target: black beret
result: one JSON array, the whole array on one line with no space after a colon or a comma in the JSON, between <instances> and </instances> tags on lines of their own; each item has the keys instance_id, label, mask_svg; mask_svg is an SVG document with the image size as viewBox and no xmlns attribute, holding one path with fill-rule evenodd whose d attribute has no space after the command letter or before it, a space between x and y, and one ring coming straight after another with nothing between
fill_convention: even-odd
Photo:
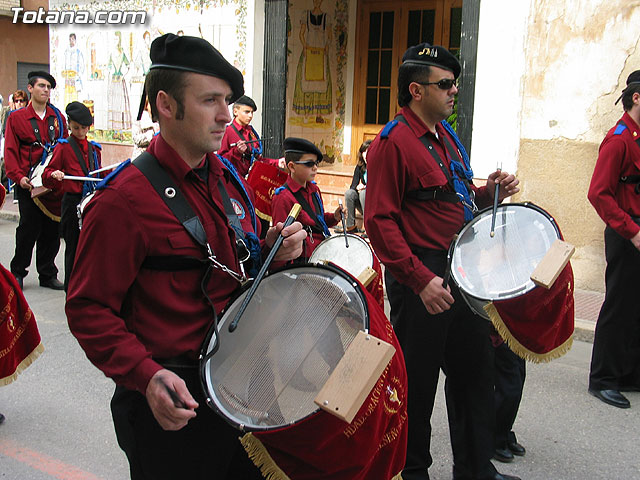
<instances>
[{"instance_id":1,"label":"black beret","mask_svg":"<svg viewBox=\"0 0 640 480\"><path fill-rule=\"evenodd\" d=\"M84 126L91 126L93 123L93 118L89 109L82 103L77 101L73 101L67 105L65 110L70 120L72 120Z\"/></svg>"},{"instance_id":2,"label":"black beret","mask_svg":"<svg viewBox=\"0 0 640 480\"><path fill-rule=\"evenodd\" d=\"M231 102L233 102L244 94L244 83L242 73L225 59L220 52L204 39L190 36L179 36L172 34L166 34L152 41L150 49L150 58L152 62L150 69L160 68L182 70L216 77L227 81L232 90Z\"/></svg>"},{"instance_id":3,"label":"black beret","mask_svg":"<svg viewBox=\"0 0 640 480\"><path fill-rule=\"evenodd\" d=\"M461 67L456 57L445 48L441 46L433 46L428 43L423 43L418 45L410 47L404 54L402 60L402 65L434 66L448 70L454 73L454 79L459 76L461 71Z\"/></svg>"},{"instance_id":4,"label":"black beret","mask_svg":"<svg viewBox=\"0 0 640 480\"><path fill-rule=\"evenodd\" d=\"M253 109L254 112L257 111L257 107L253 99L245 95L243 95L233 103L236 105L244 105L249 107Z\"/></svg>"},{"instance_id":5,"label":"black beret","mask_svg":"<svg viewBox=\"0 0 640 480\"><path fill-rule=\"evenodd\" d=\"M51 88L54 89L56 86L56 81L54 77L49 73L45 71L32 71L28 73L28 82L30 83L32 79L42 78L46 80L51 84Z\"/></svg>"},{"instance_id":6,"label":"black beret","mask_svg":"<svg viewBox=\"0 0 640 480\"><path fill-rule=\"evenodd\" d=\"M629 75L626 82L626 88L622 90L621 94L615 102L616 106L620 100L624 97L627 92L631 92L635 90L630 88L640 84L640 70L636 70Z\"/></svg>"},{"instance_id":7,"label":"black beret","mask_svg":"<svg viewBox=\"0 0 640 480\"><path fill-rule=\"evenodd\" d=\"M627 79L626 84L628 86L631 84L635 84L640 83L640 70L636 70L629 75Z\"/></svg>"},{"instance_id":8,"label":"black beret","mask_svg":"<svg viewBox=\"0 0 640 480\"><path fill-rule=\"evenodd\" d=\"M283 144L284 152L286 153L290 152L306 154L307 153L316 155L318 163L324 158L322 152L318 149L316 145L309 141L305 139L293 137L288 137L284 139Z\"/></svg>"}]
</instances>

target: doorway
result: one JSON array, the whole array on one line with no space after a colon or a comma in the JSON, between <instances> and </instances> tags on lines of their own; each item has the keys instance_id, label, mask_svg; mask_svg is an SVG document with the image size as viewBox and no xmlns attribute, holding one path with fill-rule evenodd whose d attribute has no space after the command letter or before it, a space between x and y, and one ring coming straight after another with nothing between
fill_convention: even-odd
<instances>
[{"instance_id":1,"label":"doorway","mask_svg":"<svg viewBox=\"0 0 640 480\"><path fill-rule=\"evenodd\" d=\"M408 47L424 42L444 46L455 54L459 52L460 47L462 12L463 0L419 0L401 1L359 0L356 30L356 50L355 54L351 149L350 163L355 164L358 150L363 141L374 138L389 120L393 119L399 108L397 104L397 76L402 57Z\"/></svg>"}]
</instances>

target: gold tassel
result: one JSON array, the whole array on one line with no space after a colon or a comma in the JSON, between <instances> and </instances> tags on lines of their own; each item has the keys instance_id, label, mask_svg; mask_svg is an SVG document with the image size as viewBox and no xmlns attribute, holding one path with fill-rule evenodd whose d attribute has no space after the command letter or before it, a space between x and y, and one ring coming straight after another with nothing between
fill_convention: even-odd
<instances>
[{"instance_id":1,"label":"gold tassel","mask_svg":"<svg viewBox=\"0 0 640 480\"><path fill-rule=\"evenodd\" d=\"M527 361L534 363L545 363L558 358L564 355L571 349L573 341L573 334L561 345L546 353L541 354L533 352L521 344L511 333L501 318L493 303L489 302L484 308L490 319L494 327L501 337L508 345L510 349L520 357Z\"/></svg>"},{"instance_id":2,"label":"gold tassel","mask_svg":"<svg viewBox=\"0 0 640 480\"><path fill-rule=\"evenodd\" d=\"M15 372L7 377L3 378L0 378L0 386L5 386L11 383L17 379L18 375L31 365L39 356L44 350L44 347L42 343L39 343L37 347L18 365Z\"/></svg>"},{"instance_id":3,"label":"gold tassel","mask_svg":"<svg viewBox=\"0 0 640 480\"><path fill-rule=\"evenodd\" d=\"M291 480L278 466L268 452L262 442L250 433L248 433L239 439L255 466L259 468L264 478L268 480Z\"/></svg>"},{"instance_id":4,"label":"gold tassel","mask_svg":"<svg viewBox=\"0 0 640 480\"><path fill-rule=\"evenodd\" d=\"M263 476L267 480L291 480L277 465L264 446L261 441L250 433L248 433L239 439L241 443L247 452L254 465L259 468ZM401 472L392 478L391 480L402 480Z\"/></svg>"},{"instance_id":5,"label":"gold tassel","mask_svg":"<svg viewBox=\"0 0 640 480\"><path fill-rule=\"evenodd\" d=\"M50 212L38 198L33 198L33 200L36 205L46 216L53 220L60 223L61 217L57 216Z\"/></svg>"}]
</instances>

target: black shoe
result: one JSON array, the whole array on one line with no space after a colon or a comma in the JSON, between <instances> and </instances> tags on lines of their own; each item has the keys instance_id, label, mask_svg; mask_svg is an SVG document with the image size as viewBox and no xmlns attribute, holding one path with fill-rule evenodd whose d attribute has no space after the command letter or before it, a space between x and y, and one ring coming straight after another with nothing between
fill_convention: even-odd
<instances>
[{"instance_id":1,"label":"black shoe","mask_svg":"<svg viewBox=\"0 0 640 480\"><path fill-rule=\"evenodd\" d=\"M509 463L513 461L514 459L514 455L510 449L508 448L496 448L494 454L493 458L498 461L505 463Z\"/></svg>"},{"instance_id":2,"label":"black shoe","mask_svg":"<svg viewBox=\"0 0 640 480\"><path fill-rule=\"evenodd\" d=\"M589 389L589 393L591 394L605 403L620 408L630 408L630 403L628 399L624 396L617 390L601 390Z\"/></svg>"},{"instance_id":3,"label":"black shoe","mask_svg":"<svg viewBox=\"0 0 640 480\"><path fill-rule=\"evenodd\" d=\"M64 284L57 279L58 278L53 277L53 278L45 280L40 280L40 286L42 287L49 288L55 290L64 290Z\"/></svg>"},{"instance_id":4,"label":"black shoe","mask_svg":"<svg viewBox=\"0 0 640 480\"><path fill-rule=\"evenodd\" d=\"M15 274L13 274L17 282L19 287L20 287L20 290L23 290L23 277L19 275Z\"/></svg>"},{"instance_id":5,"label":"black shoe","mask_svg":"<svg viewBox=\"0 0 640 480\"><path fill-rule=\"evenodd\" d=\"M521 478L516 476L509 475L496 472L496 474L490 479L493 480L521 480Z\"/></svg>"},{"instance_id":6,"label":"black shoe","mask_svg":"<svg viewBox=\"0 0 640 480\"><path fill-rule=\"evenodd\" d=\"M516 441L517 442L508 442L507 446L510 451L515 455L520 456L524 456L526 452L526 451L525 447L520 444Z\"/></svg>"},{"instance_id":7,"label":"black shoe","mask_svg":"<svg viewBox=\"0 0 640 480\"><path fill-rule=\"evenodd\" d=\"M5 418L5 416L4 415L0 413L0 424L2 424L4 422Z\"/></svg>"}]
</instances>

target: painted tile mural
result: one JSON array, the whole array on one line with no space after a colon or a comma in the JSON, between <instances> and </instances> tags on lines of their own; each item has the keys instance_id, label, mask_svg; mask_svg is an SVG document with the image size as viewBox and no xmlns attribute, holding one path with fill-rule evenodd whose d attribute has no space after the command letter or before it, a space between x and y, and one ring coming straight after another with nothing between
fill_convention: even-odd
<instances>
[{"instance_id":1,"label":"painted tile mural","mask_svg":"<svg viewBox=\"0 0 640 480\"><path fill-rule=\"evenodd\" d=\"M141 25L50 25L50 69L60 85L52 92L52 102L63 110L68 103L75 100L83 102L93 110L95 122L91 137L100 142L131 143L131 127L136 118L144 82L144 78L150 67L149 50L152 40L166 33L172 33L199 36L211 42L223 55L246 75L252 75L247 66L247 7L249 0L216 0L212 1L182 0L121 0L68 3L67 1L50 0L50 8L62 10L86 10L90 12L123 10L147 12L147 21Z\"/></svg>"},{"instance_id":2,"label":"painted tile mural","mask_svg":"<svg viewBox=\"0 0 640 480\"><path fill-rule=\"evenodd\" d=\"M328 163L340 162L344 139L346 58L348 20L348 0L315 0L299 1L289 3L288 37L287 122L286 135L302 137L314 142L323 152Z\"/></svg>"}]
</instances>

